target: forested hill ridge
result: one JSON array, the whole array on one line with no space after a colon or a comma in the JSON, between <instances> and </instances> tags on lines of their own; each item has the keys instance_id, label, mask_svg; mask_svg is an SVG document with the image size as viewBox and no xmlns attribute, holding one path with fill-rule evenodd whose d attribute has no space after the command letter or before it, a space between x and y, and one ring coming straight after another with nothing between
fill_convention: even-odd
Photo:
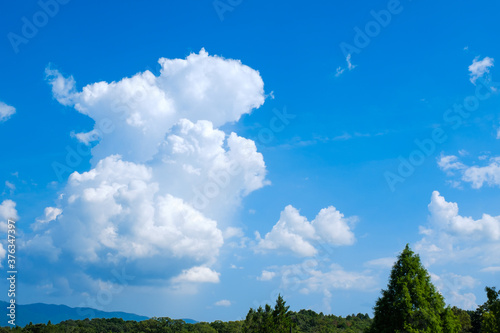
<instances>
[{"instance_id":1,"label":"forested hill ridge","mask_svg":"<svg viewBox=\"0 0 500 333\"><path fill-rule=\"evenodd\" d=\"M67 320L55 325L50 323L46 324L29 324L22 328L18 327L14 329L6 327L0 328L0 332L38 332L43 333L55 332L59 333L74 332L95 333L106 332L139 332L158 333L162 332L175 333L193 332L206 333L230 333L255 332L279 332L268 326L269 330L262 326L259 331L255 331L246 324L245 320L225 322L219 321L215 321L211 323L202 322L196 323L187 323L183 320L176 320L165 317L160 318L153 318L139 322L130 320L126 321L120 318L105 319ZM301 310L298 312L288 311L287 316L289 316L293 324L293 332L364 332L370 325L372 321L367 314L360 314L348 316L344 318L330 315L319 314L311 310ZM286 332L290 331L289 327Z\"/></svg>"},{"instance_id":2,"label":"forested hill ridge","mask_svg":"<svg viewBox=\"0 0 500 333\"><path fill-rule=\"evenodd\" d=\"M370 318L367 314L350 315L344 318L315 312L311 310L290 311L283 297L279 295L274 308L267 304L263 307L249 310L244 320L228 322L217 321L210 323L187 323L182 320L174 320L167 317L155 318L139 321L130 320L126 321L121 318L101 319L67 320L57 324L29 324L23 327L0 327L0 332L93 332L137 332L142 333L168 332L233 333L261 333L316 332L320 333L341 332L390 333L403 332L426 333L500 333L500 292L493 288L485 287L488 300L474 311L467 311L454 307L446 306L444 298L431 282L430 275L420 262L420 258L407 245L398 258L391 271L387 288L383 290L374 307L374 317Z\"/></svg>"}]
</instances>

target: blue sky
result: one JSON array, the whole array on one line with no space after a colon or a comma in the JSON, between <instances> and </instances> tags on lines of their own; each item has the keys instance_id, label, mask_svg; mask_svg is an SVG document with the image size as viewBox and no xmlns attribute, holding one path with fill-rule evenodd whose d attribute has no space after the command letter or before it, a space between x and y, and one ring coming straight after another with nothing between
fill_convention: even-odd
<instances>
[{"instance_id":1,"label":"blue sky","mask_svg":"<svg viewBox=\"0 0 500 333\"><path fill-rule=\"evenodd\" d=\"M408 242L422 259L448 304L470 309L485 301L484 287L497 285L500 272L500 153L499 78L496 67L499 4L490 0L471 3L416 1L378 1L293 3L235 0L205 1L42 1L22 4L4 3L1 10L0 69L0 134L1 150L0 179L1 265L6 270L6 224L9 217L18 220L18 303L44 302L200 320L234 320L244 317L249 308L274 301L280 292L295 311L304 308L340 315L370 312L386 281L394 259Z\"/></svg>"}]
</instances>

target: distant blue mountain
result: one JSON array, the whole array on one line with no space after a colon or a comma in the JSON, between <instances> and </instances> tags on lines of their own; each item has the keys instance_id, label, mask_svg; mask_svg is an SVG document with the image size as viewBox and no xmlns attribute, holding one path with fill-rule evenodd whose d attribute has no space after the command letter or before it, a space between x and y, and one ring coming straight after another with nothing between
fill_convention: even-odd
<instances>
[{"instance_id":1,"label":"distant blue mountain","mask_svg":"<svg viewBox=\"0 0 500 333\"><path fill-rule=\"evenodd\" d=\"M141 321L149 319L149 317L123 312L107 312L85 307L80 307L74 308L63 305L58 305L39 303L22 305L16 304L16 325L23 327L30 323L36 324L41 323L47 324L49 319L53 325L69 319L76 320L82 320L87 318L91 319L96 318L120 318L124 320ZM0 314L0 326L9 326L8 321L10 318L6 316L8 303L0 300ZM181 319L187 323L194 324L199 322L197 321L186 318L187 319Z\"/></svg>"},{"instance_id":2,"label":"distant blue mountain","mask_svg":"<svg viewBox=\"0 0 500 333\"><path fill-rule=\"evenodd\" d=\"M73 308L63 305L57 305L38 303L33 304L21 305L16 304L16 324L23 327L31 322L34 324L41 323L46 323L50 320L53 325L63 321L71 319L76 320L82 320L86 318L92 319L95 318L121 318L124 320L129 320L140 321L149 319L149 317L123 312L107 312L89 308ZM0 301L0 309L5 309L0 311L3 315L0 316L0 326L10 326L8 323L9 317L5 315L7 312L7 307L10 303Z\"/></svg>"}]
</instances>

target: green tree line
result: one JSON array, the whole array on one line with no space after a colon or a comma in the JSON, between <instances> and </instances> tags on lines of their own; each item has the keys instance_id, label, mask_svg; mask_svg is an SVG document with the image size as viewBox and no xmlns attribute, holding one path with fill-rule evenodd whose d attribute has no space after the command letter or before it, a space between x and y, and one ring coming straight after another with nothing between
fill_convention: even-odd
<instances>
[{"instance_id":1,"label":"green tree line","mask_svg":"<svg viewBox=\"0 0 500 333\"><path fill-rule=\"evenodd\" d=\"M332 333L339 332L396 333L500 333L500 292L494 287L485 287L487 301L474 311L468 311L446 305L443 297L431 282L430 275L421 263L419 256L407 245L392 268L387 288L383 290L374 307L374 315L373 319L367 314L350 315L344 318L340 316L319 314L311 310L290 311L283 297L279 294L274 308L267 304L256 309L250 308L244 320L224 322L223 321L203 322L192 324L166 317L154 318L138 322L115 318L103 319L68 320L54 325L49 322L45 324L30 324L23 327L1 327L0 332L75 332L94 333L127 332L152 333L160 332L241 333L270 333L304 332Z\"/></svg>"}]
</instances>

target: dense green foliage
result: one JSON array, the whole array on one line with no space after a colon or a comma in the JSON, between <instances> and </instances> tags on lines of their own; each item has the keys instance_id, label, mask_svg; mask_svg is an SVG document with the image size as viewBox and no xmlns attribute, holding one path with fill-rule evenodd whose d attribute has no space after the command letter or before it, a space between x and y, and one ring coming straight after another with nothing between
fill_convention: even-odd
<instances>
[{"instance_id":1,"label":"dense green foliage","mask_svg":"<svg viewBox=\"0 0 500 333\"><path fill-rule=\"evenodd\" d=\"M284 333L289 332L292 326L292 322L290 316L289 306L287 306L281 295L279 295L273 310L269 304L266 304L265 308L260 307L255 311L252 307L249 311L244 322L243 329L243 333Z\"/></svg>"},{"instance_id":2,"label":"dense green foliage","mask_svg":"<svg viewBox=\"0 0 500 333\"><path fill-rule=\"evenodd\" d=\"M460 325L460 333L500 333L500 291L496 291L494 287L492 288L486 287L485 290L487 294L488 300L474 311L466 311L455 307L451 308L455 315L459 319Z\"/></svg>"},{"instance_id":3,"label":"dense green foliage","mask_svg":"<svg viewBox=\"0 0 500 333\"><path fill-rule=\"evenodd\" d=\"M437 333L457 333L460 329L460 323L450 308L445 308L444 299L431 282L429 274L420 262L420 258L407 245L398 258L392 269L387 289L382 291L382 296L378 299L374 308L374 321L370 332L377 333L414 332Z\"/></svg>"},{"instance_id":4,"label":"dense green foliage","mask_svg":"<svg viewBox=\"0 0 500 333\"><path fill-rule=\"evenodd\" d=\"M249 311L243 324L243 333L285 333L290 332L290 327L295 332L319 332L324 333L347 332L364 332L371 324L371 320L368 314L361 314L349 316L345 318L330 315L318 314L311 310L301 310L297 312L290 311L283 298L279 295L273 310L267 303L264 308L260 307L256 310L251 308Z\"/></svg>"},{"instance_id":5,"label":"dense green foliage","mask_svg":"<svg viewBox=\"0 0 500 333\"><path fill-rule=\"evenodd\" d=\"M16 331L20 332L47 333L71 332L94 333L108 332L161 333L183 333L187 332L206 333L224 333L241 332L242 321L228 322L216 321L212 323L208 323L204 322L193 324L186 323L182 320L175 320L165 317L153 318L141 322L131 321L127 321L115 318L111 319L73 320L67 320L55 325L47 324L31 324L27 325L23 328L17 327L13 329L2 328L0 332L9 332Z\"/></svg>"},{"instance_id":6,"label":"dense green foliage","mask_svg":"<svg viewBox=\"0 0 500 333\"><path fill-rule=\"evenodd\" d=\"M491 288L486 286L485 290L488 298L486 302L477 309L475 315L475 330L472 332L496 333L500 332L500 291L496 291L495 287Z\"/></svg>"},{"instance_id":7,"label":"dense green foliage","mask_svg":"<svg viewBox=\"0 0 500 333\"><path fill-rule=\"evenodd\" d=\"M463 333L467 333L472 332L472 324L471 317L468 311L463 310L458 308L454 306L452 310L454 314L457 318L460 324L461 330L458 332Z\"/></svg>"},{"instance_id":8,"label":"dense green foliage","mask_svg":"<svg viewBox=\"0 0 500 333\"><path fill-rule=\"evenodd\" d=\"M293 332L319 332L323 333L348 332L354 333L355 332L365 332L371 325L372 321L368 315L359 313L356 315L352 314L344 318L333 315L325 315L322 313L318 314L311 310L301 310L297 313L292 312L290 316L293 322L296 326Z\"/></svg>"}]
</instances>

